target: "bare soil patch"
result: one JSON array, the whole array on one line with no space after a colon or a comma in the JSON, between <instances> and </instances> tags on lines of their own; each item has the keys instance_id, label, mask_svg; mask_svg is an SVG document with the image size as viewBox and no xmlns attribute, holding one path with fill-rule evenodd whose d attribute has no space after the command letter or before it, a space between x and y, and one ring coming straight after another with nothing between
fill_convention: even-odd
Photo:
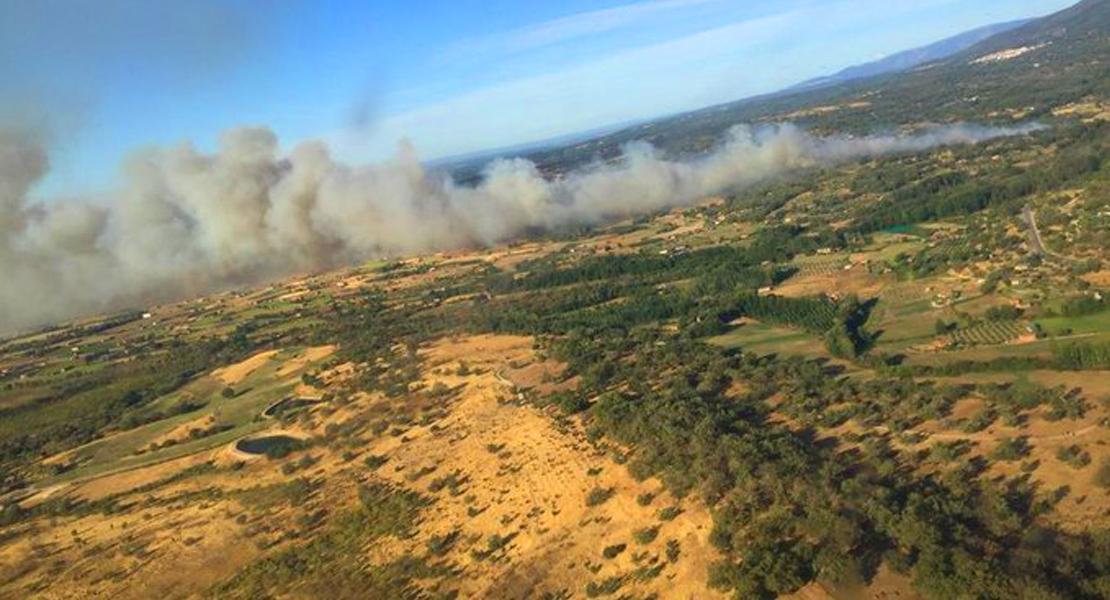
<instances>
[{"instance_id":1,"label":"bare soil patch","mask_svg":"<svg viewBox=\"0 0 1110 600\"><path fill-rule=\"evenodd\" d=\"M274 357L279 352L276 350L269 350L254 355L247 359L236 364L214 370L211 375L227 385L234 385L241 382L252 373L262 367Z\"/></svg>"}]
</instances>

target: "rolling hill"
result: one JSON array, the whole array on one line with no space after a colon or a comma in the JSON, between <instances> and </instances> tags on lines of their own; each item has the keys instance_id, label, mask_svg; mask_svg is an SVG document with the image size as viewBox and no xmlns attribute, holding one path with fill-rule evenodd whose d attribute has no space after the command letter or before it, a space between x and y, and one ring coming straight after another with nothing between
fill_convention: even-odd
<instances>
[{"instance_id":1,"label":"rolling hill","mask_svg":"<svg viewBox=\"0 0 1110 600\"><path fill-rule=\"evenodd\" d=\"M85 319L0 341L0 600L362 600L577 600L857 600L1110 600L1110 0L1087 0L1064 12L1011 29L918 68L687 113L531 155L552 173L616 152L628 140L647 139L672 154L702 153L735 123L791 121L835 135L962 119L1005 124L1042 120L1053 127L966 144L933 145L799 169L759 183L585 226L551 227L496 245L390 258L121 314Z\"/></svg>"}]
</instances>

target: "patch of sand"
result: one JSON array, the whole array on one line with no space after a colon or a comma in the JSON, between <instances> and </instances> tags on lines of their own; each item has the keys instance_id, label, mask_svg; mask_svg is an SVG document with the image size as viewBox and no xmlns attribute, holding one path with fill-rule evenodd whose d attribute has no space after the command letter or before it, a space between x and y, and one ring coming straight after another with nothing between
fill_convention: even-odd
<instances>
[{"instance_id":1,"label":"patch of sand","mask_svg":"<svg viewBox=\"0 0 1110 600\"><path fill-rule=\"evenodd\" d=\"M307 348L291 359L287 361L280 367L276 370L276 375L280 377L286 377L304 368L310 364L323 360L335 352L337 346L331 345L314 347Z\"/></svg>"},{"instance_id":2,"label":"patch of sand","mask_svg":"<svg viewBox=\"0 0 1110 600\"><path fill-rule=\"evenodd\" d=\"M1110 287L1110 269L1086 274L1080 277L1096 287L1103 288Z\"/></svg>"},{"instance_id":3,"label":"patch of sand","mask_svg":"<svg viewBox=\"0 0 1110 600\"><path fill-rule=\"evenodd\" d=\"M276 350L269 350L254 355L236 364L216 369L210 375L227 385L235 385L242 381L252 373L262 367L274 357L279 352Z\"/></svg>"},{"instance_id":4,"label":"patch of sand","mask_svg":"<svg viewBox=\"0 0 1110 600\"><path fill-rule=\"evenodd\" d=\"M424 351L432 366L441 368L426 383L442 382L452 387L465 386L448 417L436 423L434 428L416 428L400 438L386 438L373 451L391 457L377 474L428 493L429 481L456 471L469 480L457 496L442 490L426 515L413 547L421 548L431 536L459 532L461 540L449 555L463 570L459 592L465 598L522 598L566 590L578 598L584 595L586 583L628 574L647 564L663 565L659 577L642 582L629 580L620 593L657 594L660 599L724 598L706 589L707 566L714 556L707 537L712 523L708 511L691 499L679 502L662 492L659 481L636 482L626 471L588 443L580 427L572 424L561 426L535 408L515 403L515 387L497 371L508 362L526 360L532 355L530 338L510 336L478 336L444 341ZM484 549L490 535L514 536L501 555L494 559L476 560L469 551ZM595 488L613 490L613 497L599 506L587 507L586 496ZM657 539L641 546L632 539L635 531L658 526ZM666 563L664 545L671 539L679 542L682 552L676 564ZM655 515L660 508L681 505L683 512L674 521L662 521ZM627 549L614 559L602 558L604 547L627 543ZM464 361L475 371L465 376L450 374L459 361ZM412 483L409 474L434 465L435 471ZM640 506L636 496L646 493L659 494L649 506Z\"/></svg>"},{"instance_id":5,"label":"patch of sand","mask_svg":"<svg viewBox=\"0 0 1110 600\"><path fill-rule=\"evenodd\" d=\"M888 282L883 278L871 274L866 266L857 264L848 269L839 268L834 272L825 274L799 275L788 280L774 290L774 294L794 298L825 294L842 296L853 293L865 298L878 296L886 286Z\"/></svg>"},{"instance_id":6,"label":"patch of sand","mask_svg":"<svg viewBox=\"0 0 1110 600\"><path fill-rule=\"evenodd\" d=\"M149 445L160 445L170 441L177 442L181 442L188 439L192 430L203 430L215 424L216 420L214 415L209 414L187 422L182 424L163 434L152 439Z\"/></svg>"},{"instance_id":7,"label":"patch of sand","mask_svg":"<svg viewBox=\"0 0 1110 600\"><path fill-rule=\"evenodd\" d=\"M212 451L205 451L145 467L127 470L91 479L76 485L70 493L76 497L93 500L116 494L130 491L152 482L167 478L185 469L211 460L214 454Z\"/></svg>"},{"instance_id":8,"label":"patch of sand","mask_svg":"<svg viewBox=\"0 0 1110 600\"><path fill-rule=\"evenodd\" d=\"M308 290L297 290L278 296L277 301L291 301L298 300L308 295L311 292Z\"/></svg>"}]
</instances>

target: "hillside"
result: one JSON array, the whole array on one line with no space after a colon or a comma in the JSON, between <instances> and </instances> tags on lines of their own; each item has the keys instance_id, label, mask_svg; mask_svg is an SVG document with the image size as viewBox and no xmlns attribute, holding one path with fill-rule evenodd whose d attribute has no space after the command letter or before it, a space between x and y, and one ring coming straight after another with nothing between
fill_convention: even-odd
<instances>
[{"instance_id":1,"label":"hillside","mask_svg":"<svg viewBox=\"0 0 1110 600\"><path fill-rule=\"evenodd\" d=\"M908 70L928 63L945 59L987 39L1029 23L1029 19L993 24L962 33L922 47L900 52L876 61L846 68L832 75L808 80L785 90L790 92L829 86L863 78Z\"/></svg>"},{"instance_id":2,"label":"hillside","mask_svg":"<svg viewBox=\"0 0 1110 600\"><path fill-rule=\"evenodd\" d=\"M873 76L824 88L783 95L748 99L661 119L570 147L531 154L527 156L550 172L563 172L596 159L618 157L624 144L641 139L675 155L703 153L719 144L726 131L738 124L790 121L818 132L843 131L861 133L910 126L924 122L974 121L979 122L1008 122L1046 117L1054 111L1090 97L1103 98L1110 96L1110 63L1104 58L1110 55L1110 1L1086 0L1071 8L1026 24L983 41L938 64L907 72ZM977 64L972 61L996 52L1025 47L1037 49L1009 60Z\"/></svg>"},{"instance_id":3,"label":"hillside","mask_svg":"<svg viewBox=\"0 0 1110 600\"><path fill-rule=\"evenodd\" d=\"M725 598L948 598L947 590L968 585L979 598L1010 600L1025 588L1083 600L1099 599L1110 528L1110 303L1110 146L1097 119L1038 134L860 161L843 168L811 170L743 193L587 231L560 232L506 247L406 258L59 327L0 345L0 456L5 474L0 527L0 598Z\"/></svg>"},{"instance_id":4,"label":"hillside","mask_svg":"<svg viewBox=\"0 0 1110 600\"><path fill-rule=\"evenodd\" d=\"M1088 2L981 42L927 69L870 78L782 98L728 104L602 137L591 145L542 154L543 168L555 174L612 145L642 135L673 153L699 153L736 120L797 121L835 138L786 137L773 155L807 143L834 154L850 139L869 149L838 161L799 160L777 175L646 213L534 230L506 244L386 258L168 304L59 324L0 342L0 600L311 600L573 600L1110 600L1110 73L1110 2ZM898 138L852 138L856 131L962 119L1003 124L1043 123L990 135L914 138L890 151L871 150Z\"/></svg>"}]
</instances>

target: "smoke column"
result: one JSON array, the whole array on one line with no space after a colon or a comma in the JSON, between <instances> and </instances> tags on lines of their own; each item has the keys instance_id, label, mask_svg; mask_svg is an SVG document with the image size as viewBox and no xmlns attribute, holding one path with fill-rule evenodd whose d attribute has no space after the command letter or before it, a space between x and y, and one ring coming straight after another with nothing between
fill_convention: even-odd
<instances>
[{"instance_id":1,"label":"smoke column","mask_svg":"<svg viewBox=\"0 0 1110 600\"><path fill-rule=\"evenodd\" d=\"M726 189L749 186L800 168L898 152L920 151L939 146L969 144L1033 131L1039 127L998 128L958 125L933 128L913 135L817 138L789 124L756 128L737 126L716 153L691 161L665 160L647 144L631 144L618 164L589 167L555 181L544 180L533 163L520 159L495 161L487 168L483 182L475 187L460 186L446 176L425 171L411 148L403 146L391 162L357 166L334 161L323 143L306 142L282 157L275 134L264 128L243 128L225 132L215 155L202 154L189 144L140 151L127 159L116 201L108 208L81 201L30 203L28 193L49 168L41 138L20 131L0 130L0 333L83 315L177 299L232 286L261 282L290 274L338 266L373 257L496 244L520 235L525 229L593 223L690 203Z\"/></svg>"}]
</instances>

